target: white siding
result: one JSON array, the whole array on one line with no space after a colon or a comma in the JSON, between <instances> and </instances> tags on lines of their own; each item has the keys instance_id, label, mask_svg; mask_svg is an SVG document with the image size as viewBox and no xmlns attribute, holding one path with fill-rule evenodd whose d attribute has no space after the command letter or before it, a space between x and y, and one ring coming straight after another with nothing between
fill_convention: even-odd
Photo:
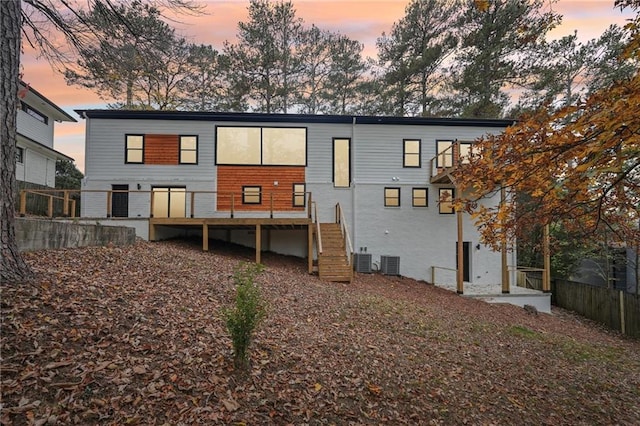
<instances>
[{"instance_id":1,"label":"white siding","mask_svg":"<svg viewBox=\"0 0 640 426\"><path fill-rule=\"evenodd\" d=\"M18 110L17 117L17 129L18 133L41 144L53 149L54 120L50 118L48 119L48 123L46 124L32 117L22 110Z\"/></svg>"},{"instance_id":2,"label":"white siding","mask_svg":"<svg viewBox=\"0 0 640 426\"><path fill-rule=\"evenodd\" d=\"M23 147L23 163L16 163L16 180L52 187L55 187L55 159L50 158L32 150Z\"/></svg>"}]
</instances>

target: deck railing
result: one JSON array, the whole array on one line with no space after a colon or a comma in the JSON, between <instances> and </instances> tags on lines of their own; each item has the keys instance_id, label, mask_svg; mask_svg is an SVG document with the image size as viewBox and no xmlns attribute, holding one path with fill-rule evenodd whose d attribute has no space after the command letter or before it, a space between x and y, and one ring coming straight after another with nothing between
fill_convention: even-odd
<instances>
[{"instance_id":1,"label":"deck railing","mask_svg":"<svg viewBox=\"0 0 640 426\"><path fill-rule=\"evenodd\" d=\"M323 250L322 243L321 229L317 211L317 205L314 201L313 204L313 210L314 212L312 220L315 225L316 235L317 248L318 255L322 254Z\"/></svg>"},{"instance_id":2,"label":"deck railing","mask_svg":"<svg viewBox=\"0 0 640 426\"><path fill-rule=\"evenodd\" d=\"M454 284L456 283L456 279L457 269L453 268L444 267L436 266L432 266L431 269L431 284L436 285L437 285L436 280L436 272L437 270L454 272L454 275L450 282L449 281L445 282L440 282L441 286L443 284Z\"/></svg>"},{"instance_id":3,"label":"deck railing","mask_svg":"<svg viewBox=\"0 0 640 426\"><path fill-rule=\"evenodd\" d=\"M90 212L87 216L93 218L99 217L142 218L167 217L182 217L199 218L226 215L232 218L239 213L246 214L254 213L259 215L266 214L272 219L276 213L283 217L294 212L296 216L302 213L311 219L311 192L295 192L286 190L274 191L263 191L254 193L210 191L190 191L172 188L168 191L156 190L93 190L25 189L20 191L19 215L23 216L68 217L80 217L76 210L76 197L80 196L84 205L84 210ZM48 208L46 214L40 211L30 211L30 198L47 198ZM118 194L126 194L126 212L114 208L114 197ZM134 209L128 208L132 204L138 207ZM158 208L160 203L164 204L162 208ZM62 208L57 207L62 203Z\"/></svg>"}]
</instances>

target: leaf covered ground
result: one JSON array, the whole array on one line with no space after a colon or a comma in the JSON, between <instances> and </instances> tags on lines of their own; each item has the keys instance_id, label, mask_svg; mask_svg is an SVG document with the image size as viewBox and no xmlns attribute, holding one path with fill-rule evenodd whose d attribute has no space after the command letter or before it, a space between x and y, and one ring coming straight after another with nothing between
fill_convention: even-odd
<instances>
[{"instance_id":1,"label":"leaf covered ground","mask_svg":"<svg viewBox=\"0 0 640 426\"><path fill-rule=\"evenodd\" d=\"M304 260L274 255L264 255L265 270L257 280L269 308L253 342L250 372L243 374L233 371L231 342L219 313L233 302L233 270L241 261L251 261L253 252L214 244L210 253L189 242L137 243L132 246L52 250L25 254L38 277L32 285L2 285L1 380L1 424L247 424L327 424L348 425L371 424L640 424L640 344L558 309L551 315L532 315L515 306L486 304L406 278L359 274L351 285L324 282L307 274Z\"/></svg>"}]
</instances>

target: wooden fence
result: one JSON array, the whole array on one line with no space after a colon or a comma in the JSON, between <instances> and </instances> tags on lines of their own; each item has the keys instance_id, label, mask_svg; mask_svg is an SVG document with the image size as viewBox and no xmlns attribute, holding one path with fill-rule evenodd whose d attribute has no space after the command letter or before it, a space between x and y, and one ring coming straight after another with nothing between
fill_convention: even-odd
<instances>
[{"instance_id":1,"label":"wooden fence","mask_svg":"<svg viewBox=\"0 0 640 426\"><path fill-rule=\"evenodd\" d=\"M601 323L628 336L640 338L640 295L628 293L622 291L575 282L560 280L552 280L552 304L576 312L588 318Z\"/></svg>"}]
</instances>

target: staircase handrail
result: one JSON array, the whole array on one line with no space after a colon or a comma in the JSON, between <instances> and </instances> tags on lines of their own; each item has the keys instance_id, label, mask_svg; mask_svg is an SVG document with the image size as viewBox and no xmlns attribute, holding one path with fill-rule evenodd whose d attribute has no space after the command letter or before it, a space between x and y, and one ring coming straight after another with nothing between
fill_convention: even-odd
<instances>
[{"instance_id":1,"label":"staircase handrail","mask_svg":"<svg viewBox=\"0 0 640 426\"><path fill-rule=\"evenodd\" d=\"M353 249L347 224L344 215L344 214L339 202L336 205L336 222L341 225L340 230L341 228L342 235L346 242L345 246L345 250L347 257L348 264L351 266L352 265Z\"/></svg>"},{"instance_id":2,"label":"staircase handrail","mask_svg":"<svg viewBox=\"0 0 640 426\"><path fill-rule=\"evenodd\" d=\"M320 255L321 254L323 250L322 245L322 240L321 236L320 223L318 219L317 206L316 201L312 202L314 211L314 221L316 229L316 233L317 237L316 239L317 243L317 247L318 255Z\"/></svg>"}]
</instances>

